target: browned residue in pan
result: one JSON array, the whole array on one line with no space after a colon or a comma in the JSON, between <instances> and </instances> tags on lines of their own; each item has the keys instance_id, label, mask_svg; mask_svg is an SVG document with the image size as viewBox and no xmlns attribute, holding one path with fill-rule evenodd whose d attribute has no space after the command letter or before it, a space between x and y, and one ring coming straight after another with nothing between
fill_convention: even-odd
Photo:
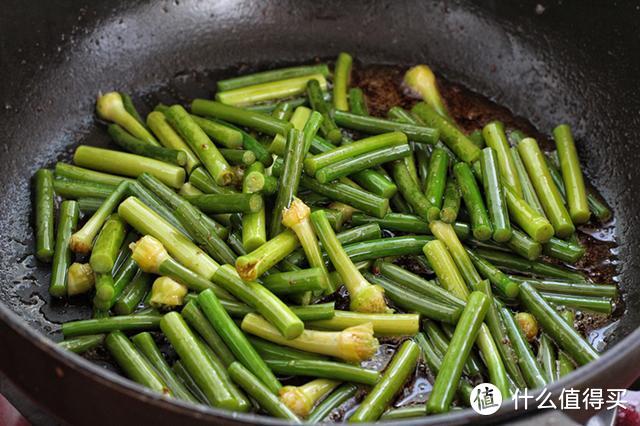
<instances>
[{"instance_id":1,"label":"browned residue in pan","mask_svg":"<svg viewBox=\"0 0 640 426\"><path fill-rule=\"evenodd\" d=\"M517 129L537 139L544 149L553 149L553 143L544 133L540 132L526 119L516 116L508 109L495 103L483 96L473 92L460 85L438 78L438 85L449 110L459 126L467 133L479 129L491 121L498 120L504 123L506 129ZM370 113L376 116L385 117L389 108L399 105L409 110L419 100L402 85L405 68L386 66L370 66L361 68L355 66L352 78L352 84L360 87L365 94ZM603 226L595 222L584 227L589 233L578 232L580 240L587 249L584 257L574 266L589 276L596 283L614 283L616 274L616 258L612 251L615 246L612 238L593 238L590 234L596 234L595 230L600 230ZM582 331L588 331L601 326L610 321L607 317L584 315L578 324ZM405 265L415 271L420 269L413 265ZM550 262L559 263L551 259L545 259ZM614 226L608 223L604 228ZM621 312L620 305L615 312Z\"/></svg>"}]
</instances>

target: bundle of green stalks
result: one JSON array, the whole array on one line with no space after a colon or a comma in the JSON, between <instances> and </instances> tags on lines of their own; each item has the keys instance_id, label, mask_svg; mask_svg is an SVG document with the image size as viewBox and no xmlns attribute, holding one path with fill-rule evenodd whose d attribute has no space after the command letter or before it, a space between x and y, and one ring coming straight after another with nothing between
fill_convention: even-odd
<instances>
[{"instance_id":1,"label":"bundle of green stalks","mask_svg":"<svg viewBox=\"0 0 640 426\"><path fill-rule=\"evenodd\" d=\"M369 116L366 91L351 85L352 57L341 52L332 70L324 63L266 71L219 81L215 99L194 99L189 106L159 105L143 120L128 96L114 91L99 96L95 109L115 147L106 149L82 145L75 149L72 164L60 163L35 173L36 256L52 265L50 295L62 299L88 295L95 317L62 324L62 346L79 354L104 345L127 378L172 398L240 412L254 411L295 422L324 420L345 403L358 405L346 421L366 422L443 413L468 404L472 383L492 382L507 400L518 389L539 388L599 356L573 325L574 311L610 314L618 295L615 284L594 283L573 267L586 252L576 237L576 227L591 220L607 221L612 212L586 188L570 127L561 124L552 132L557 145L557 164L542 151L535 140L494 120L470 135L462 131L447 108L431 70L423 64L407 70L404 84L422 99L409 110L393 106L386 117ZM436 380L425 404L399 408L395 404L404 387L410 385L420 362L426 365ZM371 367L381 342L396 342L394 355L385 367ZM424 269L420 276L405 268L407 258ZM162 353L160 341L167 341L178 358ZM298 387L282 381L297 376Z\"/></svg>"}]
</instances>

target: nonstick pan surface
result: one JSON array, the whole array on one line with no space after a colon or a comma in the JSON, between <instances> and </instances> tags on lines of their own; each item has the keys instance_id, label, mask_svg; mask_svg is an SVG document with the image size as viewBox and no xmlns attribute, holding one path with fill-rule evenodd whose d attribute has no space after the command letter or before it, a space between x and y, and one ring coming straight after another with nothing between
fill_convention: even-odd
<instances>
[{"instance_id":1,"label":"nonstick pan surface","mask_svg":"<svg viewBox=\"0 0 640 426\"><path fill-rule=\"evenodd\" d=\"M272 419L230 415L220 411L168 402L101 368L51 345L61 322L88 314L86 305L69 306L50 300L47 294L48 268L38 265L33 256L29 179L36 169L67 157L76 142L99 143L105 138L92 113L97 92L116 89L131 93L143 103L150 92L206 96L214 78L243 70L306 62L315 57L332 58L341 50L352 52L362 63L401 64L428 63L440 74L485 95L531 121L538 129L550 129L559 122L570 122L578 140L587 175L615 210L621 288L625 293L626 310L608 351L598 362L563 379L557 386L625 387L639 373L636 353L640 346L640 333L630 334L640 325L640 204L636 190L640 185L638 138L640 131L640 34L637 30L640 14L635 2L564 1L560 2L385 1L143 1L62 2L5 0L0 20L0 124L3 161L0 186L0 368L26 392L58 416L72 423L123 424L138 422L169 424L184 420L215 424L243 421L277 423ZM472 412L463 411L445 417L421 418L419 424L476 421ZM504 407L503 416L523 415Z\"/></svg>"}]
</instances>

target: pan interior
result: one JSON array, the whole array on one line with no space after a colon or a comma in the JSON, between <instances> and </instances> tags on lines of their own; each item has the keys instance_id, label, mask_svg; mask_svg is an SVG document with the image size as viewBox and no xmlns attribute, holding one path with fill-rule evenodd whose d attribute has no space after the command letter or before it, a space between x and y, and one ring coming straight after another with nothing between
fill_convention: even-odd
<instances>
[{"instance_id":1,"label":"pan interior","mask_svg":"<svg viewBox=\"0 0 640 426\"><path fill-rule=\"evenodd\" d=\"M329 58L344 49L364 63L408 65L427 62L439 73L511 109L516 115L528 117L538 129L552 129L559 121L572 124L589 180L597 187L616 213L620 287L625 291L626 312L612 341L625 336L640 324L640 281L635 259L640 259L637 184L640 180L639 152L631 141L640 133L640 81L631 48L640 45L640 35L631 33L633 12L618 11L617 21L629 19L628 25L619 24L616 32L594 35L579 5L552 6L540 14L534 3L524 2L519 5L480 6L472 2L339 2L262 2L179 2L169 3L141 3L111 2L82 9L77 1L59 8L44 2L40 10L11 10L0 20L9 40L0 50L5 75L0 84L2 144L5 161L1 179L0 232L2 236L0 266L0 299L30 326L44 334L55 336L61 322L89 316L89 304L80 300L71 304L51 300L48 295L49 267L38 264L33 256L29 179L36 169L67 158L77 142L99 145L106 143L106 135L91 113L98 91L120 90L130 93L150 108L156 100L177 101L210 96L213 80L242 71L305 62L314 57ZM16 26L26 15L45 30L28 32ZM612 10L592 6L603 21L613 19ZM60 17L46 27L47 16Z\"/></svg>"}]
</instances>

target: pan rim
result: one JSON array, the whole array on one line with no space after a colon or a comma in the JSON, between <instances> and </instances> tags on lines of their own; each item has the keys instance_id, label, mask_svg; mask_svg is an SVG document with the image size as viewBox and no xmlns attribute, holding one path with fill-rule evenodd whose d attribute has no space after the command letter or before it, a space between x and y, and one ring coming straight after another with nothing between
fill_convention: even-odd
<instances>
[{"instance_id":1,"label":"pan rim","mask_svg":"<svg viewBox=\"0 0 640 426\"><path fill-rule=\"evenodd\" d=\"M61 348L51 339L26 324L24 320L2 302L0 306L0 322L8 326L15 332L27 338L30 343L47 354L64 367L73 369L90 380L98 381L103 386L114 388L141 403L172 410L177 414L193 418L203 416L248 424L261 424L278 426L291 424L290 422L263 415L252 413L237 413L200 404L195 404L164 396L154 392L120 375L100 367L79 355ZM593 380L614 365L627 359L640 348L640 327L618 342L604 353L599 359L588 364L590 368L580 367L561 379L552 383L546 388L536 390L531 394L535 398L548 391L556 397L563 388L579 386ZM469 408L450 413L397 421L392 423L405 425L458 424L472 420L481 422L489 420L493 422L510 417L525 417L541 413L536 409L521 411L517 414L512 399L504 402L498 412L489 418L479 415Z\"/></svg>"}]
</instances>

